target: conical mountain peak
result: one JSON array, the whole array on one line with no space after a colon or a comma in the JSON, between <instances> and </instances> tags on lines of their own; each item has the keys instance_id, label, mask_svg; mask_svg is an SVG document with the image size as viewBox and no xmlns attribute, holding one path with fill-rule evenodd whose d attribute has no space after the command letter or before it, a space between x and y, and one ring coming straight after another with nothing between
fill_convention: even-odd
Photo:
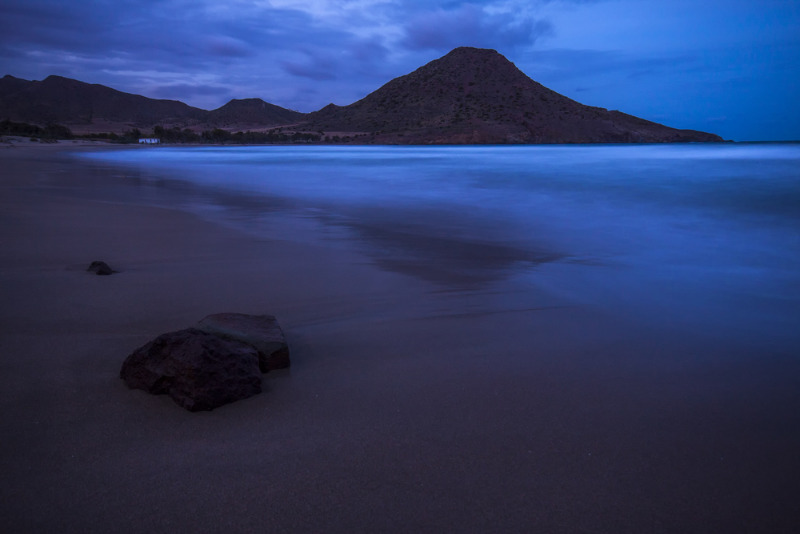
<instances>
[{"instance_id":1,"label":"conical mountain peak","mask_svg":"<svg viewBox=\"0 0 800 534\"><path fill-rule=\"evenodd\" d=\"M410 73L392 80L363 99L348 106L328 108L309 114L308 126L321 131L351 132L364 142L431 143L563 143L586 142L649 142L693 140L720 140L715 136L677 130L620 113L583 105L553 91L532 80L509 60L495 50L466 47L460 47Z\"/></svg>"}]
</instances>

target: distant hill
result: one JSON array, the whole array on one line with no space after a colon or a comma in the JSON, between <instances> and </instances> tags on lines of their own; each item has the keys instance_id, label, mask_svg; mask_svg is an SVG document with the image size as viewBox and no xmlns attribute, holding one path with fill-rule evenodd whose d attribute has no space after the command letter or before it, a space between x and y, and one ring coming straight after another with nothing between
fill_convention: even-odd
<instances>
[{"instance_id":1,"label":"distant hill","mask_svg":"<svg viewBox=\"0 0 800 534\"><path fill-rule=\"evenodd\" d=\"M87 131L121 131L131 128L150 129L157 125L169 127L173 126L203 128L234 126L246 124L251 128L260 128L297 122L304 114L279 107L257 99L233 100L220 108L210 111L192 107L180 101L155 99L122 92L102 85L92 84L58 76L50 76L41 81L29 81L6 75L0 81L0 118L43 125L54 123L63 124L78 132Z\"/></svg>"},{"instance_id":2,"label":"distant hill","mask_svg":"<svg viewBox=\"0 0 800 534\"><path fill-rule=\"evenodd\" d=\"M209 112L208 121L219 127L249 125L258 126L281 125L293 124L303 120L305 114L274 105L257 98L235 99L217 109Z\"/></svg>"},{"instance_id":3,"label":"distant hill","mask_svg":"<svg viewBox=\"0 0 800 534\"><path fill-rule=\"evenodd\" d=\"M369 138L379 142L424 143L562 143L722 141L717 135L689 130L678 130L616 111L582 105L535 82L495 50L461 47L405 76L394 79L359 101L344 107L331 105L308 115L308 127L314 130L369 133Z\"/></svg>"},{"instance_id":4,"label":"distant hill","mask_svg":"<svg viewBox=\"0 0 800 534\"><path fill-rule=\"evenodd\" d=\"M41 124L58 123L78 127L96 122L105 123L126 123L132 126L149 126L162 123L196 123L202 121L208 112L174 100L157 100L118 91L102 85L92 84L58 76L50 76L41 81L27 81L7 75L0 80L0 118Z\"/></svg>"},{"instance_id":5,"label":"distant hill","mask_svg":"<svg viewBox=\"0 0 800 534\"><path fill-rule=\"evenodd\" d=\"M623 113L580 104L535 82L495 50L460 47L409 74L396 78L362 99L347 106L330 105L308 115L280 107L256 98L233 100L213 111L201 110L173 100L158 100L121 92L107 87L52 75L42 81L27 81L7 75L0 80L0 118L42 125L53 123L64 124L79 133L90 131L121 131L133 127L145 130L157 126L202 129L219 128L233 132L281 127L290 132L323 132L329 140L353 143L442 144L537 143L722 142L720 137L709 133L672 128Z\"/></svg>"}]
</instances>

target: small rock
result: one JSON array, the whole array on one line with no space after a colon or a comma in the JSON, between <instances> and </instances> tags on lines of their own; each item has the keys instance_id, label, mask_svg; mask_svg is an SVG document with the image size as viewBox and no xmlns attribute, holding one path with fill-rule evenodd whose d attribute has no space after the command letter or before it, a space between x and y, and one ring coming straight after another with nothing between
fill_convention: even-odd
<instances>
[{"instance_id":1,"label":"small rock","mask_svg":"<svg viewBox=\"0 0 800 534\"><path fill-rule=\"evenodd\" d=\"M87 271L92 272L98 275L110 275L115 272L108 264L103 261L93 261L87 269Z\"/></svg>"},{"instance_id":2,"label":"small rock","mask_svg":"<svg viewBox=\"0 0 800 534\"><path fill-rule=\"evenodd\" d=\"M136 350L125 359L121 369L120 376L130 388L142 389L154 394L168 394L177 404L190 411L212 410L217 407L258 394L262 389L258 350L246 343L213 335L194 328L163 334Z\"/></svg>"},{"instance_id":3,"label":"small rock","mask_svg":"<svg viewBox=\"0 0 800 534\"><path fill-rule=\"evenodd\" d=\"M252 346L258 351L260 370L265 373L271 370L286 368L290 366L289 350L282 331L275 317L271 315L252 315L237 313L221 313L207 316L195 326L202 331L228 339L243 342Z\"/></svg>"}]
</instances>

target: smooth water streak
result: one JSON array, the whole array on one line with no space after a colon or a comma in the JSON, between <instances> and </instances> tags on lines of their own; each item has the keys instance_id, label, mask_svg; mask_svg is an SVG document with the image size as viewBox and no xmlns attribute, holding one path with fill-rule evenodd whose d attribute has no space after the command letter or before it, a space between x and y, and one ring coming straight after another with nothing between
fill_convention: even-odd
<instances>
[{"instance_id":1,"label":"smooth water streak","mask_svg":"<svg viewBox=\"0 0 800 534\"><path fill-rule=\"evenodd\" d=\"M675 319L702 324L772 324L788 333L800 309L800 144L698 145L616 145L421 147L368 146L167 147L87 153L85 158L133 169L154 181L181 182L214 194L195 196L190 209L216 213L254 232L294 231L305 223L304 239L334 238L328 243L355 245L379 267L429 279L436 284L478 289L500 281L539 284L578 301L602 306L630 308L636 312L657 309Z\"/></svg>"}]
</instances>

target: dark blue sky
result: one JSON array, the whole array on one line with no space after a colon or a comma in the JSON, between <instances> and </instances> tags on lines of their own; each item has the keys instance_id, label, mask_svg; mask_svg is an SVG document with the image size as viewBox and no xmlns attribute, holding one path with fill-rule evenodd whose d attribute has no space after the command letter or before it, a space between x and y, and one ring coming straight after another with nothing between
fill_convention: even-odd
<instances>
[{"instance_id":1,"label":"dark blue sky","mask_svg":"<svg viewBox=\"0 0 800 534\"><path fill-rule=\"evenodd\" d=\"M500 0L480 2L429 0L19 0L0 0L0 73L34 80L57 74L156 98L174 98L205 109L217 108L232 98L257 97L298 111L312 111L332 102L343 106L359 99L383 84L461 45L495 48L536 81L585 104L619 110L676 127L710 131L735 140L800 140L800 0Z\"/></svg>"}]
</instances>

